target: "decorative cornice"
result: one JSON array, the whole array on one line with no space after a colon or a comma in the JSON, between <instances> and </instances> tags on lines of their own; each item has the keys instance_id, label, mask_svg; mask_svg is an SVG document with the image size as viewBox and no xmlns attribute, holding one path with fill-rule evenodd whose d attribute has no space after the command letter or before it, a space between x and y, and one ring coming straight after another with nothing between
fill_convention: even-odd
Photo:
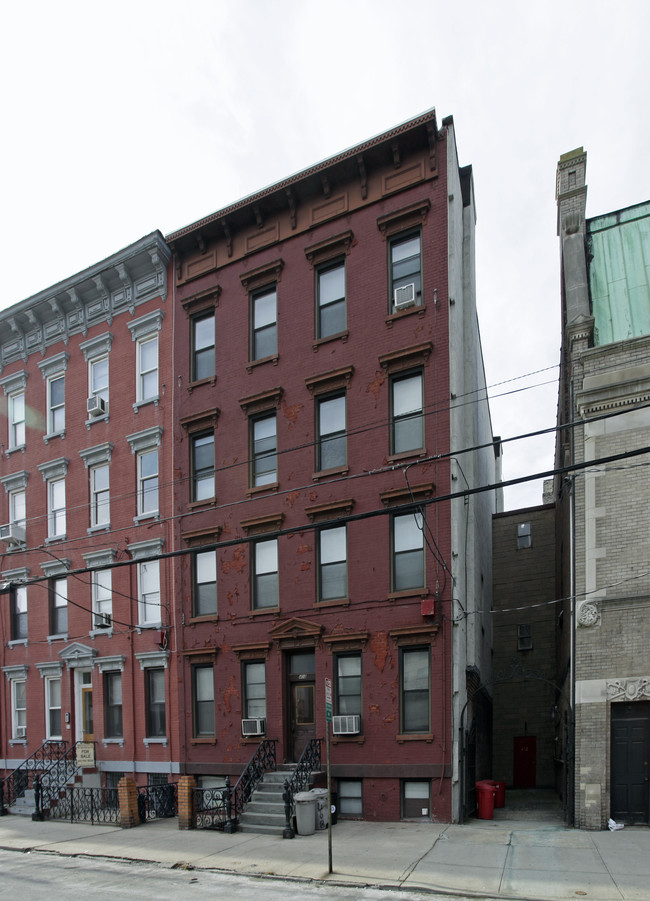
<instances>
[{"instance_id":1,"label":"decorative cornice","mask_svg":"<svg viewBox=\"0 0 650 901\"><path fill-rule=\"evenodd\" d=\"M129 312L131 316L137 306L159 296L164 301L167 295L167 267L171 253L160 232L156 231L89 268L0 312L0 369L14 360L23 359L34 353L45 354L46 348L60 342L67 344L73 334L86 334L89 328L102 323L110 323L117 314Z\"/></svg>"},{"instance_id":2,"label":"decorative cornice","mask_svg":"<svg viewBox=\"0 0 650 901\"><path fill-rule=\"evenodd\" d=\"M650 699L650 677L638 677L636 678L626 678L611 680L606 680L607 699L613 702L628 701L626 702Z\"/></svg>"}]
</instances>

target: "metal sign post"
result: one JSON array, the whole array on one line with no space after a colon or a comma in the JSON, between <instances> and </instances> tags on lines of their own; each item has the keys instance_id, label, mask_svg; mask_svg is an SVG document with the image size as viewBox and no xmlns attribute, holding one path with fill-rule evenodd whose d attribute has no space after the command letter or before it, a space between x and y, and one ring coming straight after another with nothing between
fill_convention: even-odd
<instances>
[{"instance_id":1,"label":"metal sign post","mask_svg":"<svg viewBox=\"0 0 650 901\"><path fill-rule=\"evenodd\" d=\"M332 719L332 680L326 677L325 682L326 733L326 756L327 778L327 796L328 818L328 871L331 875L333 871L332 864L332 813L331 790L330 749L330 731Z\"/></svg>"}]
</instances>

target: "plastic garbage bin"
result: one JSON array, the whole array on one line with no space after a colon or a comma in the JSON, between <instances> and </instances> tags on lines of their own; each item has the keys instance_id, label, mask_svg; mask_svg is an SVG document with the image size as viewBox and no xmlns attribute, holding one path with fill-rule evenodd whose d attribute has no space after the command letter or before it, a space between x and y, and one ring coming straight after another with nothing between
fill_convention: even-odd
<instances>
[{"instance_id":1,"label":"plastic garbage bin","mask_svg":"<svg viewBox=\"0 0 650 901\"><path fill-rule=\"evenodd\" d=\"M300 835L310 835L314 834L315 830L316 815L315 811L316 805L316 800L314 796L311 792L298 792L294 796L296 815L297 830Z\"/></svg>"},{"instance_id":2,"label":"plastic garbage bin","mask_svg":"<svg viewBox=\"0 0 650 901\"><path fill-rule=\"evenodd\" d=\"M321 788L314 788L310 793L313 797L315 801L315 830L327 829L329 822L327 804L327 789Z\"/></svg>"},{"instance_id":3,"label":"plastic garbage bin","mask_svg":"<svg viewBox=\"0 0 650 901\"><path fill-rule=\"evenodd\" d=\"M493 819L494 803L495 795L496 791L494 786L491 782L485 781L480 781L475 783L477 803L477 818L484 819Z\"/></svg>"},{"instance_id":4,"label":"plastic garbage bin","mask_svg":"<svg viewBox=\"0 0 650 901\"><path fill-rule=\"evenodd\" d=\"M505 807L506 785L506 781L494 780L493 782L495 789L495 808L501 808Z\"/></svg>"}]
</instances>

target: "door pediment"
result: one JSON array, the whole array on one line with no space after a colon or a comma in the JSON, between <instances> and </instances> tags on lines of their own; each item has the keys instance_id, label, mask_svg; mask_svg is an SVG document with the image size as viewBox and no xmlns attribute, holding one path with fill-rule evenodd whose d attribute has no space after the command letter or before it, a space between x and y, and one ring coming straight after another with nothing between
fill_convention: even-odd
<instances>
[{"instance_id":1,"label":"door pediment","mask_svg":"<svg viewBox=\"0 0 650 901\"><path fill-rule=\"evenodd\" d=\"M281 623L280 623L269 631L270 636L281 648L306 647L314 647L318 640L322 631L322 625L298 618L293 618Z\"/></svg>"},{"instance_id":2,"label":"door pediment","mask_svg":"<svg viewBox=\"0 0 650 901\"><path fill-rule=\"evenodd\" d=\"M96 650L79 642L73 642L60 651L59 655L66 664L68 669L79 667L92 667L97 654Z\"/></svg>"}]
</instances>

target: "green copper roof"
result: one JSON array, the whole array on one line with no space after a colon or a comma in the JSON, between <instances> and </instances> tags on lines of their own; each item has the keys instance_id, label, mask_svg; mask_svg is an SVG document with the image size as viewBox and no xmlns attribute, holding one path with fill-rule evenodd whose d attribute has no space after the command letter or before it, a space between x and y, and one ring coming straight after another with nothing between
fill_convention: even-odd
<instances>
[{"instance_id":1,"label":"green copper roof","mask_svg":"<svg viewBox=\"0 0 650 901\"><path fill-rule=\"evenodd\" d=\"M587 223L587 243L590 293L594 320L594 344L601 345L650 334L650 201L617 212L590 219Z\"/></svg>"}]
</instances>

